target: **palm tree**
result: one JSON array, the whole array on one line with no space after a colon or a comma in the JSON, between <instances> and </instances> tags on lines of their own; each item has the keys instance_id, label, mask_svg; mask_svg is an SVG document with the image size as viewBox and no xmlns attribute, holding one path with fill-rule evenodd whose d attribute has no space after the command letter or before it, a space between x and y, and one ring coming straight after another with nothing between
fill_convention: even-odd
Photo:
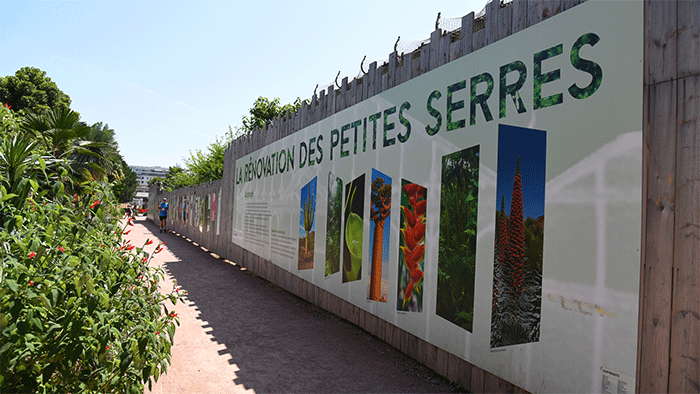
<instances>
[{"instance_id":1,"label":"palm tree","mask_svg":"<svg viewBox=\"0 0 700 394\"><path fill-rule=\"evenodd\" d=\"M75 151L71 157L76 167L82 167L90 173L93 179L101 181L106 179L112 181L119 178L123 175L120 167L121 157L119 153L118 144L114 139L115 132L106 124L99 122L89 127L88 133L84 136L83 140L91 143L82 146L91 152L89 153Z\"/></svg>"},{"instance_id":2,"label":"palm tree","mask_svg":"<svg viewBox=\"0 0 700 394\"><path fill-rule=\"evenodd\" d=\"M116 144L113 137L113 130L103 127L99 123L91 127L80 121L80 114L68 108L58 107L40 114L33 113L24 118L21 125L22 132L34 134L43 144L44 152L49 158L65 162L70 169L73 183L77 184L85 180L95 179L93 174L102 174L96 177L101 180L108 173L105 169L114 169L114 163L107 164L113 156L106 158L105 154L110 155L116 151ZM104 143L98 139L105 139ZM89 139L94 137L97 141ZM106 145L110 148L103 149Z\"/></svg>"}]
</instances>

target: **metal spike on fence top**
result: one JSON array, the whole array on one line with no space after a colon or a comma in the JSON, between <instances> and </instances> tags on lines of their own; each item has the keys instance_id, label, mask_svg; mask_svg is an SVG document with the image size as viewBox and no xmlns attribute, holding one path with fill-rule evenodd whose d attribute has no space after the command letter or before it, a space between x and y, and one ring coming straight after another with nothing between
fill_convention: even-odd
<instances>
[{"instance_id":1,"label":"metal spike on fence top","mask_svg":"<svg viewBox=\"0 0 700 394\"><path fill-rule=\"evenodd\" d=\"M362 60L360 65L360 69L363 74L366 75L368 74L366 73L368 72L364 71L363 67L364 61L365 61L367 56L365 55Z\"/></svg>"}]
</instances>

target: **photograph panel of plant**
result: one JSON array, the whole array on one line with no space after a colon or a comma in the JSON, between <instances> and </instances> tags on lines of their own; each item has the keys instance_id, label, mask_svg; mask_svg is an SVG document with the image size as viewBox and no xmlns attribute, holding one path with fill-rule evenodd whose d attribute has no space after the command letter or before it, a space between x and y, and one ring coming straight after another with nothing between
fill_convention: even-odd
<instances>
[{"instance_id":1,"label":"photograph panel of plant","mask_svg":"<svg viewBox=\"0 0 700 394\"><path fill-rule=\"evenodd\" d=\"M402 179L401 200L400 241L399 245L397 310L401 311L422 312L423 308L423 288L424 266L427 189L408 180Z\"/></svg>"},{"instance_id":2,"label":"photograph panel of plant","mask_svg":"<svg viewBox=\"0 0 700 394\"><path fill-rule=\"evenodd\" d=\"M328 196L326 224L326 249L325 276L331 275L340 271L341 247L341 234L343 183L342 179L329 172L328 177Z\"/></svg>"},{"instance_id":3,"label":"photograph panel of plant","mask_svg":"<svg viewBox=\"0 0 700 394\"><path fill-rule=\"evenodd\" d=\"M544 227L546 131L503 125L499 125L497 181L497 197L500 209L496 211L491 336L491 348L539 341L540 332Z\"/></svg>"},{"instance_id":4,"label":"photograph panel of plant","mask_svg":"<svg viewBox=\"0 0 700 394\"><path fill-rule=\"evenodd\" d=\"M301 205L300 212L299 243L298 270L312 269L314 265L315 227L316 190L317 184L317 177L315 177L301 189Z\"/></svg>"},{"instance_id":5,"label":"photograph panel of plant","mask_svg":"<svg viewBox=\"0 0 700 394\"><path fill-rule=\"evenodd\" d=\"M471 147L442 157L440 220L438 259L438 275L436 305L436 314L472 333L473 323L475 267L476 261L476 241L479 175L479 145Z\"/></svg>"},{"instance_id":6,"label":"photograph panel of plant","mask_svg":"<svg viewBox=\"0 0 700 394\"><path fill-rule=\"evenodd\" d=\"M364 195L365 175L363 174L354 180L345 187L345 209L344 214L345 226L343 248L343 283L355 281L361 279L363 237L364 220L363 218L364 206Z\"/></svg>"},{"instance_id":7,"label":"photograph panel of plant","mask_svg":"<svg viewBox=\"0 0 700 394\"><path fill-rule=\"evenodd\" d=\"M388 263L390 239L390 223L392 179L388 176L372 168L372 179L370 199L370 245L371 267L369 282L368 299L374 301L387 302L388 290L388 279L387 270L382 268Z\"/></svg>"}]
</instances>

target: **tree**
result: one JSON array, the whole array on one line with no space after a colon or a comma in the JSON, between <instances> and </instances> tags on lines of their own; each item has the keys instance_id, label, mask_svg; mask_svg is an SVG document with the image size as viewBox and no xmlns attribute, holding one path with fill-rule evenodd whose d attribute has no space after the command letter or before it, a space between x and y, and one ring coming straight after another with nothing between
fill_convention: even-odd
<instances>
[{"instance_id":1,"label":"tree","mask_svg":"<svg viewBox=\"0 0 700 394\"><path fill-rule=\"evenodd\" d=\"M186 168L192 175L193 184L197 184L214 181L222 178L223 174L224 160L224 152L229 143L225 139L217 137L214 142L207 147L208 153L197 149L194 153L190 152L190 157L184 160Z\"/></svg>"},{"instance_id":2,"label":"tree","mask_svg":"<svg viewBox=\"0 0 700 394\"><path fill-rule=\"evenodd\" d=\"M370 291L369 298L376 301L380 301L382 278L383 250L385 219L389 216L391 209L391 184L384 181L381 177L377 177L372 183L371 188L371 195L370 216L374 223L374 230L372 252L372 270L370 278Z\"/></svg>"},{"instance_id":3,"label":"tree","mask_svg":"<svg viewBox=\"0 0 700 394\"><path fill-rule=\"evenodd\" d=\"M43 142L42 149L49 158L60 161L67 164L70 172L72 187L77 187L81 182L94 179L93 173L106 175L104 167L107 159L101 156L105 143L86 140L93 130L81 121L78 113L68 108L62 107L57 107L42 114L30 113L21 121L21 127L25 133L33 134ZM88 162L87 156L93 157ZM102 176L97 179L102 181Z\"/></svg>"},{"instance_id":4,"label":"tree","mask_svg":"<svg viewBox=\"0 0 700 394\"><path fill-rule=\"evenodd\" d=\"M117 200L122 203L131 201L135 195L138 184L136 175L122 158L120 158L120 165L123 176L115 181L113 187L113 192Z\"/></svg>"},{"instance_id":5,"label":"tree","mask_svg":"<svg viewBox=\"0 0 700 394\"><path fill-rule=\"evenodd\" d=\"M46 75L46 72L34 67L24 67L16 72L14 76L8 76L0 79L0 103L7 103L13 110L18 111L22 114L32 113L41 113L47 110L55 108L69 108L71 103L70 97L59 89L57 85Z\"/></svg>"},{"instance_id":6,"label":"tree","mask_svg":"<svg viewBox=\"0 0 700 394\"><path fill-rule=\"evenodd\" d=\"M256 130L262 129L267 124L272 124L274 119L279 115L288 111L292 113L298 110L301 106L303 102L299 97L291 104L280 105L280 98L275 98L271 100L261 96L253 103L253 107L248 110L251 117L243 116L242 121L242 127L238 128L238 131L243 134L249 134Z\"/></svg>"},{"instance_id":7,"label":"tree","mask_svg":"<svg viewBox=\"0 0 700 394\"><path fill-rule=\"evenodd\" d=\"M99 122L90 126L83 139L92 143L84 148L91 153L81 152L75 152L71 158L74 162L76 168L81 167L90 173L93 179L101 181L105 180L112 181L122 176L123 173L121 163L123 161L118 148L118 144L114 138L115 134L114 130L110 129L108 125Z\"/></svg>"}]
</instances>

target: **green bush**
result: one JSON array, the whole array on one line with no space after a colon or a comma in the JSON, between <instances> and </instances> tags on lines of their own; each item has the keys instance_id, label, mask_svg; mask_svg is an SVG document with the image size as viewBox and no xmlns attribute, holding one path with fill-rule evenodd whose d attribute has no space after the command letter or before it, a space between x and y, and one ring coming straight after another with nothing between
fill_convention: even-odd
<instances>
[{"instance_id":1,"label":"green bush","mask_svg":"<svg viewBox=\"0 0 700 394\"><path fill-rule=\"evenodd\" d=\"M162 244L131 245L121 239L125 231L116 218L120 215L107 186L93 182L78 184L69 178L62 162L46 160L22 139L7 117L3 117L3 128L0 137L0 300L0 392L120 392L143 393L145 383L158 379L168 366L175 328L178 323L177 315L166 310L166 300L176 304L181 295L177 289L161 295L158 284L164 273L147 265L154 254L161 250Z\"/></svg>"}]
</instances>

